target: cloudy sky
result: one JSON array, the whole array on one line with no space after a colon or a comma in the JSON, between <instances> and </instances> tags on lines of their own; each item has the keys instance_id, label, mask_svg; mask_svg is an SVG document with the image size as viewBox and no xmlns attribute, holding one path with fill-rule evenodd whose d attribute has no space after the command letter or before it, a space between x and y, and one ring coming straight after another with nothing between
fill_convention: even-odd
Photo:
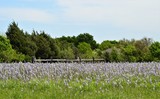
<instances>
[{"instance_id":1,"label":"cloudy sky","mask_svg":"<svg viewBox=\"0 0 160 99\"><path fill-rule=\"evenodd\" d=\"M40 31L44 30L48 34L49 34L53 37L70 36L77 35L81 33L89 33L94 36L95 40L100 43L105 40L119 40L124 38L129 39L140 39L144 37L153 38L154 41L160 41L160 0L1 0L0 5L0 32L5 33L9 25L12 21L16 21L21 29L30 33L34 30Z\"/></svg>"}]
</instances>

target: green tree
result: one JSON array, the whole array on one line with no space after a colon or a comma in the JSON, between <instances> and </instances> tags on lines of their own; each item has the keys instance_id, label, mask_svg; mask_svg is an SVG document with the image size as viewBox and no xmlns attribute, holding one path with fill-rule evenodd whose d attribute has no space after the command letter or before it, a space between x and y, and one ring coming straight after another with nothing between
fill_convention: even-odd
<instances>
[{"instance_id":1,"label":"green tree","mask_svg":"<svg viewBox=\"0 0 160 99\"><path fill-rule=\"evenodd\" d=\"M105 50L113 47L114 45L115 47L118 43L118 42L114 40L115 41L113 41L106 40L102 42L99 46L99 47L101 50Z\"/></svg>"},{"instance_id":2,"label":"green tree","mask_svg":"<svg viewBox=\"0 0 160 99\"><path fill-rule=\"evenodd\" d=\"M100 57L100 59L105 57L103 57L103 53L100 49L96 49L94 50L93 51L93 57L99 59Z\"/></svg>"},{"instance_id":3,"label":"green tree","mask_svg":"<svg viewBox=\"0 0 160 99\"><path fill-rule=\"evenodd\" d=\"M34 36L32 38L35 43L36 43L37 49L36 53L35 54L36 58L43 58L41 59L51 58L48 56L52 53L51 52L50 44L44 36L40 34L34 35L33 33Z\"/></svg>"},{"instance_id":4,"label":"green tree","mask_svg":"<svg viewBox=\"0 0 160 99\"><path fill-rule=\"evenodd\" d=\"M122 52L121 54L121 49L115 47L107 49L104 53L104 58L106 61L107 62L119 62L124 61L123 56Z\"/></svg>"},{"instance_id":5,"label":"green tree","mask_svg":"<svg viewBox=\"0 0 160 99\"><path fill-rule=\"evenodd\" d=\"M72 47L73 44L71 43L66 42L68 41L59 41L59 44L58 45L60 49L60 57L58 58L69 59L74 59L75 57L74 53L74 49Z\"/></svg>"},{"instance_id":6,"label":"green tree","mask_svg":"<svg viewBox=\"0 0 160 99\"><path fill-rule=\"evenodd\" d=\"M93 40L93 36L88 33L82 33L84 34L79 34L76 39L77 39L76 42L77 40L76 45L78 45L80 43L85 42L89 44L90 44L90 45L92 49L96 49L98 46L98 45L94 39Z\"/></svg>"},{"instance_id":7,"label":"green tree","mask_svg":"<svg viewBox=\"0 0 160 99\"><path fill-rule=\"evenodd\" d=\"M67 36L63 36L57 39L61 41L66 41L66 42L75 44L77 41L76 37L74 36L70 37L72 36L69 36L65 37Z\"/></svg>"},{"instance_id":8,"label":"green tree","mask_svg":"<svg viewBox=\"0 0 160 99\"><path fill-rule=\"evenodd\" d=\"M12 22L9 26L7 32L6 33L7 37L10 41L11 45L12 45L13 49L17 50L18 52L22 52L21 49L23 46L24 48L23 44L26 40L25 39L23 31L21 30L20 29L18 26L19 25L14 22Z\"/></svg>"},{"instance_id":9,"label":"green tree","mask_svg":"<svg viewBox=\"0 0 160 99\"><path fill-rule=\"evenodd\" d=\"M143 38L143 39L135 41L134 44L134 45L136 49L136 54L137 52L136 57L138 62L149 61L151 61L150 56L151 58L150 54L151 56L149 49L150 44L151 46L152 40L149 38Z\"/></svg>"},{"instance_id":10,"label":"green tree","mask_svg":"<svg viewBox=\"0 0 160 99\"><path fill-rule=\"evenodd\" d=\"M107 62L111 62L110 57L110 53L107 51L105 51L104 56L105 61Z\"/></svg>"},{"instance_id":11,"label":"green tree","mask_svg":"<svg viewBox=\"0 0 160 99\"><path fill-rule=\"evenodd\" d=\"M34 57L37 50L37 47L35 43L35 42L32 41L31 37L27 32L25 33L17 26L19 25L14 22L12 22L9 26L7 31L6 33L7 37L10 41L11 44L13 48L14 49L18 52L23 54L26 55L27 61L31 60L31 58L33 55Z\"/></svg>"},{"instance_id":12,"label":"green tree","mask_svg":"<svg viewBox=\"0 0 160 99\"><path fill-rule=\"evenodd\" d=\"M150 51L152 56L153 56L155 62L156 61L160 61L160 43L158 42L154 42L154 44L153 42L149 48Z\"/></svg>"},{"instance_id":13,"label":"green tree","mask_svg":"<svg viewBox=\"0 0 160 99\"><path fill-rule=\"evenodd\" d=\"M38 48L37 47L36 43L32 40L32 36L30 34L26 33L25 34L25 39L26 41L24 43L24 47L22 49L23 51L22 52L26 55L27 55L31 57L36 55L35 54Z\"/></svg>"},{"instance_id":14,"label":"green tree","mask_svg":"<svg viewBox=\"0 0 160 99\"><path fill-rule=\"evenodd\" d=\"M136 54L137 54L135 46L131 45L127 45L127 46L123 48L122 52L124 55L124 57L125 61L132 62L136 62L137 61L136 58Z\"/></svg>"},{"instance_id":15,"label":"green tree","mask_svg":"<svg viewBox=\"0 0 160 99\"><path fill-rule=\"evenodd\" d=\"M53 39L50 35L46 34L44 31L39 35L46 39L46 42L47 40L50 48L50 53L48 53L48 58L58 58L60 53L60 49L57 43L58 42L60 41Z\"/></svg>"},{"instance_id":16,"label":"green tree","mask_svg":"<svg viewBox=\"0 0 160 99\"><path fill-rule=\"evenodd\" d=\"M66 49L60 51L60 58L65 59L74 59L75 58L73 53L73 49L71 47L67 47Z\"/></svg>"},{"instance_id":17,"label":"green tree","mask_svg":"<svg viewBox=\"0 0 160 99\"><path fill-rule=\"evenodd\" d=\"M112 50L109 57L110 57L110 61L113 62L119 62L123 61L122 54L120 53L120 49L118 49L114 47L113 49L112 47Z\"/></svg>"},{"instance_id":18,"label":"green tree","mask_svg":"<svg viewBox=\"0 0 160 99\"><path fill-rule=\"evenodd\" d=\"M19 61L23 61L25 57L23 54L17 54L15 50L13 50L9 40L6 38L2 36L0 36L0 62L4 62Z\"/></svg>"},{"instance_id":19,"label":"green tree","mask_svg":"<svg viewBox=\"0 0 160 99\"><path fill-rule=\"evenodd\" d=\"M78 47L79 53L80 58L92 58L93 56L92 50L90 44L89 44L85 42L81 42L83 43L79 43Z\"/></svg>"}]
</instances>

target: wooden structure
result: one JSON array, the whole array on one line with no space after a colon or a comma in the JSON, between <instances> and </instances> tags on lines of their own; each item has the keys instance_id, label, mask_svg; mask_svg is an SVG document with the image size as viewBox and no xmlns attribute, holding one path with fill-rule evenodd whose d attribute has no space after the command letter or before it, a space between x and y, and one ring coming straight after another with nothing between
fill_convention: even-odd
<instances>
[{"instance_id":1,"label":"wooden structure","mask_svg":"<svg viewBox=\"0 0 160 99\"><path fill-rule=\"evenodd\" d=\"M32 61L33 63L37 62L42 63L54 63L58 62L65 63L76 63L74 62L79 63L83 62L85 63L92 62L90 63L104 62L106 61L103 59L93 59L95 58L89 59L79 59L81 58L77 59L39 59L33 58Z\"/></svg>"}]
</instances>

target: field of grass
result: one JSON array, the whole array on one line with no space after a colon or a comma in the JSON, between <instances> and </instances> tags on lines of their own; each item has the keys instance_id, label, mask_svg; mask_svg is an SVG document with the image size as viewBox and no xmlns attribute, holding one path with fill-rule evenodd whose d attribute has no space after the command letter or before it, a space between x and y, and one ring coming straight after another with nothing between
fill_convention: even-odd
<instances>
[{"instance_id":1,"label":"field of grass","mask_svg":"<svg viewBox=\"0 0 160 99\"><path fill-rule=\"evenodd\" d=\"M0 64L0 98L3 99L160 99L160 64L158 63L99 63L95 64L87 63L83 64L71 63L59 63L53 64L45 63L47 64L39 63L32 64L30 63L18 63L14 64Z\"/></svg>"}]
</instances>

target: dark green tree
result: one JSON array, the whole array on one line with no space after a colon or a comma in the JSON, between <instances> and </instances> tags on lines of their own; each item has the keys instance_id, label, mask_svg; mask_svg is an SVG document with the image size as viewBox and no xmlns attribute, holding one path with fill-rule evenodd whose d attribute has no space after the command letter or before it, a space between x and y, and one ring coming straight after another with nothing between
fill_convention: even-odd
<instances>
[{"instance_id":1,"label":"dark green tree","mask_svg":"<svg viewBox=\"0 0 160 99\"><path fill-rule=\"evenodd\" d=\"M76 42L77 40L76 45L78 45L80 43L85 42L89 44L90 44L90 45L92 49L96 49L98 46L98 45L94 39L93 36L88 33L82 33L84 34L79 34L76 39L77 39Z\"/></svg>"},{"instance_id":2,"label":"dark green tree","mask_svg":"<svg viewBox=\"0 0 160 99\"><path fill-rule=\"evenodd\" d=\"M149 48L150 51L152 56L153 56L153 60L156 61L160 61L160 43L158 42L154 42L154 44L153 42Z\"/></svg>"},{"instance_id":3,"label":"dark green tree","mask_svg":"<svg viewBox=\"0 0 160 99\"><path fill-rule=\"evenodd\" d=\"M21 30L20 29L18 26L19 25L14 22L13 22L9 25L8 29L6 33L7 37L10 41L11 45L12 45L13 49L17 50L18 52L22 52L22 49L20 48L24 47L23 44L26 40L25 41L25 37L23 31Z\"/></svg>"},{"instance_id":4,"label":"dark green tree","mask_svg":"<svg viewBox=\"0 0 160 99\"><path fill-rule=\"evenodd\" d=\"M65 37L67 36L63 36L57 39L61 41L66 41L66 42L75 44L77 41L76 37L74 36L70 37L72 36L69 36Z\"/></svg>"},{"instance_id":5,"label":"dark green tree","mask_svg":"<svg viewBox=\"0 0 160 99\"><path fill-rule=\"evenodd\" d=\"M14 22L12 22L9 26L7 31L6 33L7 37L10 41L11 44L13 48L14 49L18 52L23 54L26 55L26 61L30 61L32 56L35 56L36 50L37 52L37 47L35 43L35 42L32 41L31 37L27 32L25 33L17 26L19 25Z\"/></svg>"},{"instance_id":6,"label":"dark green tree","mask_svg":"<svg viewBox=\"0 0 160 99\"><path fill-rule=\"evenodd\" d=\"M35 43L37 47L37 50L35 54L36 58L44 58L42 59L50 58L51 50L49 41L47 41L47 38L43 35L44 33L43 32L39 34L38 35L38 31L37 34L32 33L34 34L32 34L32 39Z\"/></svg>"},{"instance_id":7,"label":"dark green tree","mask_svg":"<svg viewBox=\"0 0 160 99\"><path fill-rule=\"evenodd\" d=\"M47 34L43 31L44 32L40 33L40 37L41 36L46 39L46 42L47 40L50 48L50 53L47 54L49 54L48 57L49 58L59 58L60 53L60 49L57 43L58 42L60 42L58 40L54 39L49 35Z\"/></svg>"},{"instance_id":8,"label":"dark green tree","mask_svg":"<svg viewBox=\"0 0 160 99\"><path fill-rule=\"evenodd\" d=\"M104 56L105 61L107 62L111 62L110 55L111 54L107 51L105 51Z\"/></svg>"}]
</instances>

